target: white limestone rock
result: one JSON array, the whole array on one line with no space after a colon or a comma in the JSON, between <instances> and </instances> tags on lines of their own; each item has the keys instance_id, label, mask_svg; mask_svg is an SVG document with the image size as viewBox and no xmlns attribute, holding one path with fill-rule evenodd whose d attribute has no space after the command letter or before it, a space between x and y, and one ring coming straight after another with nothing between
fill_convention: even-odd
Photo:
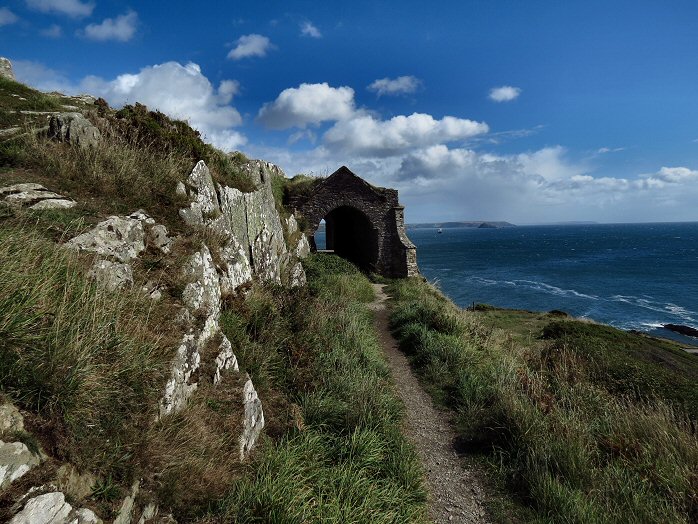
<instances>
[{"instance_id":1,"label":"white limestone rock","mask_svg":"<svg viewBox=\"0 0 698 524\"><path fill-rule=\"evenodd\" d=\"M113 524L131 524L132 516L135 505L136 498L140 490L140 482L137 481L132 485L131 492L123 501L118 514Z\"/></svg>"},{"instance_id":2,"label":"white limestone rock","mask_svg":"<svg viewBox=\"0 0 698 524\"><path fill-rule=\"evenodd\" d=\"M219 278L209 248L204 245L201 249L193 254L184 268L184 276L188 281L182 294L182 299L185 305L192 313L201 312L208 316L219 314L221 305L221 291Z\"/></svg>"},{"instance_id":3,"label":"white limestone rock","mask_svg":"<svg viewBox=\"0 0 698 524\"><path fill-rule=\"evenodd\" d=\"M222 295L227 296L235 293L238 287L251 281L253 277L252 268L244 248L239 244L235 238L231 235L226 245L221 248L220 253L221 258L225 264L225 267L221 268L220 281L220 286Z\"/></svg>"},{"instance_id":4,"label":"white limestone rock","mask_svg":"<svg viewBox=\"0 0 698 524\"><path fill-rule=\"evenodd\" d=\"M50 492L31 498L25 505L23 509L12 518L9 524L65 524L71 521L68 518L72 510L72 506L66 502L64 494L60 492Z\"/></svg>"},{"instance_id":5,"label":"white limestone rock","mask_svg":"<svg viewBox=\"0 0 698 524\"><path fill-rule=\"evenodd\" d=\"M219 384L222 379L222 371L232 369L237 372L239 369L237 359L233 351L231 342L224 334L219 348L219 352L216 358L216 370L213 379L213 384Z\"/></svg>"},{"instance_id":6,"label":"white limestone rock","mask_svg":"<svg viewBox=\"0 0 698 524\"><path fill-rule=\"evenodd\" d=\"M194 372L199 368L201 359L197 344L197 337L192 334L185 334L177 351L176 356L172 365L171 376L166 383L164 395L160 402L160 417L166 416L176 412L185 406L188 399L198 386L197 382L189 383Z\"/></svg>"},{"instance_id":7,"label":"white limestone rock","mask_svg":"<svg viewBox=\"0 0 698 524\"><path fill-rule=\"evenodd\" d=\"M103 524L103 522L92 510L85 508L81 508L73 511L68 517L67 524Z\"/></svg>"},{"instance_id":8,"label":"white limestone rock","mask_svg":"<svg viewBox=\"0 0 698 524\"><path fill-rule=\"evenodd\" d=\"M123 263L127 263L139 256L145 250L145 231L141 220L128 217L112 216L96 225L93 229L74 238L67 242L66 246L78 250L92 253L111 258Z\"/></svg>"},{"instance_id":9,"label":"white limestone rock","mask_svg":"<svg viewBox=\"0 0 698 524\"><path fill-rule=\"evenodd\" d=\"M10 80L15 80L15 76L13 70L12 64L10 60L4 57L0 57L0 77L9 79Z\"/></svg>"},{"instance_id":10,"label":"white limestone rock","mask_svg":"<svg viewBox=\"0 0 698 524\"><path fill-rule=\"evenodd\" d=\"M219 214L220 208L214 183L209 170L203 160L197 163L192 172L187 179L187 184L191 189L189 195L192 200L188 208L184 208L179 211L180 216L186 223L192 227L198 228L203 227L207 219ZM181 191L179 184L178 191Z\"/></svg>"},{"instance_id":11,"label":"white limestone rock","mask_svg":"<svg viewBox=\"0 0 698 524\"><path fill-rule=\"evenodd\" d=\"M306 235L302 233L302 235L298 242L294 251L294 254L299 258L303 258L307 257L310 253L311 249Z\"/></svg>"},{"instance_id":12,"label":"white limestone rock","mask_svg":"<svg viewBox=\"0 0 698 524\"><path fill-rule=\"evenodd\" d=\"M289 284L290 287L300 287L306 285L306 276L302 263L298 262L290 269Z\"/></svg>"},{"instance_id":13,"label":"white limestone rock","mask_svg":"<svg viewBox=\"0 0 698 524\"><path fill-rule=\"evenodd\" d=\"M109 260L96 260L87 275L94 279L108 291L110 292L132 286L134 281L132 267L128 264L117 262L113 262Z\"/></svg>"},{"instance_id":14,"label":"white limestone rock","mask_svg":"<svg viewBox=\"0 0 698 524\"><path fill-rule=\"evenodd\" d=\"M34 467L39 464L41 460L39 456L31 452L24 443L18 442L5 442L0 439L0 490L4 489L17 479L21 477L28 472Z\"/></svg>"},{"instance_id":15,"label":"white limestone rock","mask_svg":"<svg viewBox=\"0 0 698 524\"><path fill-rule=\"evenodd\" d=\"M43 200L37 203L30 206L29 209L36 210L45 210L68 209L77 206L77 202L61 198L62 199L51 199Z\"/></svg>"},{"instance_id":16,"label":"white limestone rock","mask_svg":"<svg viewBox=\"0 0 698 524\"><path fill-rule=\"evenodd\" d=\"M29 191L48 191L45 187L39 184L35 183L20 183L4 187L0 187L0 196L9 195L9 194L26 192Z\"/></svg>"},{"instance_id":17,"label":"white limestone rock","mask_svg":"<svg viewBox=\"0 0 698 524\"><path fill-rule=\"evenodd\" d=\"M167 229L164 225L158 224L151 227L148 232L153 245L164 254L170 254L173 239L169 237Z\"/></svg>"},{"instance_id":18,"label":"white limestone rock","mask_svg":"<svg viewBox=\"0 0 698 524\"><path fill-rule=\"evenodd\" d=\"M244 409L243 430L239 440L240 448L240 459L242 462L253 448L265 424L263 409L251 379L247 376L246 382L243 388L242 398Z\"/></svg>"}]
</instances>

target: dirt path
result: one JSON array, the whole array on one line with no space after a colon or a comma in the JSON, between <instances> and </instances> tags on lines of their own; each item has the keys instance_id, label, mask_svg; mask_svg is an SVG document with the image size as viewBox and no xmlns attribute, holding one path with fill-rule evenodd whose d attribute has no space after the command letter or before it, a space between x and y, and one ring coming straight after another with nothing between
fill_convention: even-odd
<instances>
[{"instance_id":1,"label":"dirt path","mask_svg":"<svg viewBox=\"0 0 698 524\"><path fill-rule=\"evenodd\" d=\"M376 299L370 306L376 313L376 327L399 394L406 408L406 434L415 446L426 474L429 492L429 514L435 523L483 523L490 522L481 503L483 491L474 472L468 470L464 460L458 456L454 448L456 435L449 423L448 415L437 410L433 405L430 397L421 387L404 354L398 350L397 343L390 332L388 322L388 312L385 304L387 297L381 284L374 284Z\"/></svg>"}]
</instances>

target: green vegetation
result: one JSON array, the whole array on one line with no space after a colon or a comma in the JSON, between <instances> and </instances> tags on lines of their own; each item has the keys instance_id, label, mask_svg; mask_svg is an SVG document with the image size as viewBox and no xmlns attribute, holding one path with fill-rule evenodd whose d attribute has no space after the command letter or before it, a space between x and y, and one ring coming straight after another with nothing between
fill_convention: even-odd
<instances>
[{"instance_id":1,"label":"green vegetation","mask_svg":"<svg viewBox=\"0 0 698 524\"><path fill-rule=\"evenodd\" d=\"M147 438L141 428L153 417L170 359L173 343L165 333L163 318L169 313L158 310L143 297L127 293L120 294L106 293L88 281L77 257L43 238L31 229L4 224L0 231L0 382L0 389L26 409L37 413L50 430L41 444L56 456L107 477L111 476L123 482L131 481L138 466L136 456Z\"/></svg>"},{"instance_id":2,"label":"green vegetation","mask_svg":"<svg viewBox=\"0 0 698 524\"><path fill-rule=\"evenodd\" d=\"M161 113L149 111L144 105L136 104L114 112L100 99L86 110L86 115L101 131L102 139L97 147L81 148L52 141L34 128L42 126L35 120L22 120L25 133L0 141L0 167L13 170L0 175L12 177L13 181L27 181L43 183L53 190L66 192L78 200L88 201L105 213L127 213L139 208L147 208L152 215L169 226L178 228L177 205L181 200L175 193L177 182L185 180L198 160L206 161L215 181L244 191L252 191L254 187L251 180L239 167L247 160L240 154L228 155L203 142L199 134L184 122L173 120ZM59 96L46 95L15 82L4 80L0 87L0 99L9 99L12 115L27 103L34 109L61 110L63 100ZM20 97L27 98L27 102L20 101ZM8 126L0 121L0 127Z\"/></svg>"},{"instance_id":3,"label":"green vegetation","mask_svg":"<svg viewBox=\"0 0 698 524\"><path fill-rule=\"evenodd\" d=\"M390 321L403 348L436 398L457 412L458 425L465 447L485 453L502 479L541 520L557 522L690 522L698 517L698 442L695 419L695 394L686 387L697 367L689 358L654 340L601 326L561 319L560 315L539 315L522 312L507 313L482 307L474 312L462 312L430 285L414 279L394 282L389 288L394 298Z\"/></svg>"},{"instance_id":4,"label":"green vegetation","mask_svg":"<svg viewBox=\"0 0 698 524\"><path fill-rule=\"evenodd\" d=\"M248 370L265 403L269 438L243 477L233 484L228 495L207 517L237 522L355 522L398 523L422 521L425 500L420 471L414 452L400 432L402 407L389 382L388 374L374 330L371 313L364 304L373 297L369 281L349 263L330 255L314 255L305 262L311 287L292 290L273 289L257 290L244 302L226 312L223 319L224 330L238 350L241 367Z\"/></svg>"},{"instance_id":5,"label":"green vegetation","mask_svg":"<svg viewBox=\"0 0 698 524\"><path fill-rule=\"evenodd\" d=\"M23 125L27 117L20 112L22 111L58 111L62 110L61 101L56 97L44 94L19 83L3 77L0 80L0 128L4 128Z\"/></svg>"}]
</instances>

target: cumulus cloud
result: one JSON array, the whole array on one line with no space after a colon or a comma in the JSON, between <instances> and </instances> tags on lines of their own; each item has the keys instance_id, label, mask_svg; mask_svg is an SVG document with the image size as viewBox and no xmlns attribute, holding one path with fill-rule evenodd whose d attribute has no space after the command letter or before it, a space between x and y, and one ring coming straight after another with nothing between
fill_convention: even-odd
<instances>
[{"instance_id":1,"label":"cumulus cloud","mask_svg":"<svg viewBox=\"0 0 698 524\"><path fill-rule=\"evenodd\" d=\"M428 114L414 113L408 116L400 115L387 120L380 120L371 115L359 112L350 118L338 121L324 135L325 144L333 149L359 155L384 157L394 155L410 149L466 139L488 132L487 123L447 116L439 120Z\"/></svg>"},{"instance_id":2,"label":"cumulus cloud","mask_svg":"<svg viewBox=\"0 0 698 524\"><path fill-rule=\"evenodd\" d=\"M129 103L140 102L152 109L156 109L174 118L188 121L190 125L201 132L204 139L225 150L233 150L246 142L245 137L233 129L242 123L242 117L236 109L228 105L239 88L238 82L227 80L222 81L217 90L202 73L200 67L194 63L183 65L176 62L168 62L158 65L145 67L135 74L122 74L111 80L106 80L96 77L88 77L82 81L81 88L86 91L103 97L113 105L119 106Z\"/></svg>"},{"instance_id":3,"label":"cumulus cloud","mask_svg":"<svg viewBox=\"0 0 698 524\"><path fill-rule=\"evenodd\" d=\"M301 35L306 36L313 38L322 38L322 34L316 26L309 21L305 21L300 25Z\"/></svg>"},{"instance_id":4,"label":"cumulus cloud","mask_svg":"<svg viewBox=\"0 0 698 524\"><path fill-rule=\"evenodd\" d=\"M310 124L318 124L325 121L331 121L345 119L351 116L355 112L354 99L354 89L345 86L337 88L331 87L327 83L313 84L302 83L298 88L289 88L282 91L274 101L266 104L260 109L257 120L270 129L286 129L292 127L304 127Z\"/></svg>"},{"instance_id":5,"label":"cumulus cloud","mask_svg":"<svg viewBox=\"0 0 698 524\"><path fill-rule=\"evenodd\" d=\"M57 25L58 24L54 24L49 27L45 29L40 32L41 35L50 38L60 38L63 33L61 26Z\"/></svg>"},{"instance_id":6,"label":"cumulus cloud","mask_svg":"<svg viewBox=\"0 0 698 524\"><path fill-rule=\"evenodd\" d=\"M227 55L229 59L238 60L249 57L262 57L266 56L267 52L273 47L269 38L265 36L257 34L242 35L236 42L236 46Z\"/></svg>"},{"instance_id":7,"label":"cumulus cloud","mask_svg":"<svg viewBox=\"0 0 698 524\"><path fill-rule=\"evenodd\" d=\"M3 6L0 10L0 26L10 25L16 23L19 19L11 10Z\"/></svg>"},{"instance_id":8,"label":"cumulus cloud","mask_svg":"<svg viewBox=\"0 0 698 524\"><path fill-rule=\"evenodd\" d=\"M113 18L108 18L97 24L90 24L84 28L84 34L86 38L97 41L107 41L111 40L123 42L129 41L135 34L138 22L138 14L134 11L128 11L127 13Z\"/></svg>"},{"instance_id":9,"label":"cumulus cloud","mask_svg":"<svg viewBox=\"0 0 698 524\"><path fill-rule=\"evenodd\" d=\"M507 102L512 101L519 97L521 90L520 88L511 86L503 86L497 87L491 89L488 96L490 100L497 102Z\"/></svg>"},{"instance_id":10,"label":"cumulus cloud","mask_svg":"<svg viewBox=\"0 0 698 524\"><path fill-rule=\"evenodd\" d=\"M70 16L76 18L91 16L95 6L94 2L83 2L79 0L26 0L27 6L32 9L47 13L53 12Z\"/></svg>"},{"instance_id":11,"label":"cumulus cloud","mask_svg":"<svg viewBox=\"0 0 698 524\"><path fill-rule=\"evenodd\" d=\"M377 79L366 88L371 91L376 92L379 97L383 95L397 95L408 94L416 92L421 85L421 81L417 78L413 76L401 76L393 79L387 78Z\"/></svg>"}]
</instances>

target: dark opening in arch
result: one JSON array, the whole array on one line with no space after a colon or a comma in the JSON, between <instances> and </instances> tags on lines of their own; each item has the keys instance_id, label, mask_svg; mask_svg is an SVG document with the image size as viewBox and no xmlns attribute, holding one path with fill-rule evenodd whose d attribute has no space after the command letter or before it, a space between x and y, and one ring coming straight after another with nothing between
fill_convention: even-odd
<instances>
[{"instance_id":1,"label":"dark opening in arch","mask_svg":"<svg viewBox=\"0 0 698 524\"><path fill-rule=\"evenodd\" d=\"M375 271L378 258L378 246L377 231L364 213L355 208L348 206L341 206L333 210L324 217L325 225L325 237L326 249L354 263L361 269L367 271Z\"/></svg>"}]
</instances>

